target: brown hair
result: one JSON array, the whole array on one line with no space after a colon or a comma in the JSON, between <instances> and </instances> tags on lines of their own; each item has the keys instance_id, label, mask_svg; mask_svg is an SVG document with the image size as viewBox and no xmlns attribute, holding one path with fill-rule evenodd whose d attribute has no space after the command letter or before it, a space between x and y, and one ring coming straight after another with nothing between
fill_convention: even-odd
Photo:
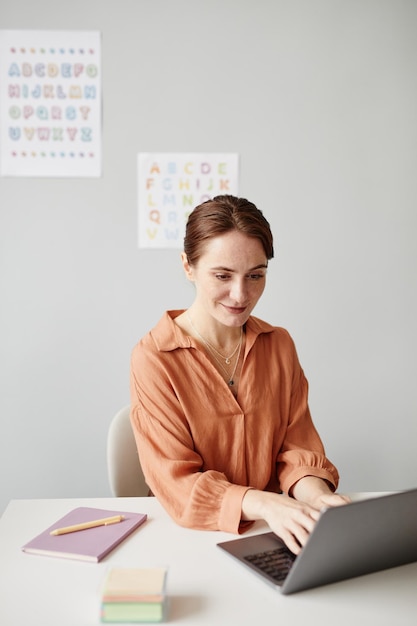
<instances>
[{"instance_id":1,"label":"brown hair","mask_svg":"<svg viewBox=\"0 0 417 626\"><path fill-rule=\"evenodd\" d=\"M258 208L250 201L230 195L220 195L202 203L193 210L188 218L184 240L184 251L190 264L195 266L203 252L206 242L229 231L236 230L246 235L260 240L268 260L274 257L273 238L269 223Z\"/></svg>"}]
</instances>

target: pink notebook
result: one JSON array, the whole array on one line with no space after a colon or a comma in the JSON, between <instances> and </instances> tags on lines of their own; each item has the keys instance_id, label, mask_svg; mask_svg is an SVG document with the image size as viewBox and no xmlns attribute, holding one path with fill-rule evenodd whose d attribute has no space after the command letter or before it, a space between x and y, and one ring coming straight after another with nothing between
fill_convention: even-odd
<instances>
[{"instance_id":1,"label":"pink notebook","mask_svg":"<svg viewBox=\"0 0 417 626\"><path fill-rule=\"evenodd\" d=\"M33 554L97 562L101 560L147 519L147 514L118 511L105 510L94 508L80 507L71 511L22 547L23 551ZM120 522L104 526L99 526L92 528L55 536L50 534L52 530L113 516L122 514L125 518Z\"/></svg>"}]
</instances>

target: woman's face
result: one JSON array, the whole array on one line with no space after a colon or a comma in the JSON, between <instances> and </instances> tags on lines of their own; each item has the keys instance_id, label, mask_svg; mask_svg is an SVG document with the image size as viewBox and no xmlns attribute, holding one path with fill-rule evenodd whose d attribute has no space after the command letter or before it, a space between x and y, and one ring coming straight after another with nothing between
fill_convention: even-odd
<instances>
[{"instance_id":1,"label":"woman's face","mask_svg":"<svg viewBox=\"0 0 417 626\"><path fill-rule=\"evenodd\" d=\"M184 253L182 258L184 269L189 280L195 283L196 291L196 297L195 304L201 312L205 312L224 325L236 327L241 326L246 322L264 290L266 281L267 263L267 258L262 245L259 239L245 235L238 231L230 231L208 241L201 256L196 265L190 266Z\"/></svg>"}]
</instances>

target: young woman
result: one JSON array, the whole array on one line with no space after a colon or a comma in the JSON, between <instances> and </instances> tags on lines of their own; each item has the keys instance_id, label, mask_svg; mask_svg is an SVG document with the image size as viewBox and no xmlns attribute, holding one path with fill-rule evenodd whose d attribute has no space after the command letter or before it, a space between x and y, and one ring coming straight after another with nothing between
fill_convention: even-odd
<instances>
[{"instance_id":1,"label":"young woman","mask_svg":"<svg viewBox=\"0 0 417 626\"><path fill-rule=\"evenodd\" d=\"M291 338L285 330L271 325L250 315L265 289L268 262L273 256L273 240L269 223L252 202L232 196L218 196L195 208L187 222L182 259L185 276L195 285L195 298L188 310L166 312L157 325L134 348L131 364L131 419L147 484L176 522L191 528L240 532L253 520L264 519L296 555L300 551L319 516L322 507L344 504L348 498L334 493L338 483L338 471L326 457L322 443L311 419L308 404L308 385Z\"/></svg>"}]
</instances>

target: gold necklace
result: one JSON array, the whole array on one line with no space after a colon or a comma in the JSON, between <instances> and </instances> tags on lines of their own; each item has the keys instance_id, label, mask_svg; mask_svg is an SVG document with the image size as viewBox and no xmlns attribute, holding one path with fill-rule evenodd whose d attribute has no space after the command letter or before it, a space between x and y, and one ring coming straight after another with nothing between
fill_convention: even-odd
<instances>
[{"instance_id":1,"label":"gold necklace","mask_svg":"<svg viewBox=\"0 0 417 626\"><path fill-rule=\"evenodd\" d=\"M228 378L227 384L230 386L234 386L234 377L236 372L240 357L242 342L242 337L241 335L239 345L239 349L235 364L232 372L230 376L229 373L220 361L216 356L217 355L213 354L213 357L225 373L227 378Z\"/></svg>"},{"instance_id":2,"label":"gold necklace","mask_svg":"<svg viewBox=\"0 0 417 626\"><path fill-rule=\"evenodd\" d=\"M242 326L239 341L231 355L228 357L226 357L220 353L198 332L193 323L187 311L187 317L189 321L192 328L197 335L209 349L212 353L213 357L221 368L225 374L228 379L228 385L233 387L234 383L234 378L237 368L239 362L242 344L243 334ZM230 374L221 361L217 358L216 354L220 356L224 360L227 365L230 365L231 360L238 349L238 353L232 373Z\"/></svg>"},{"instance_id":3,"label":"gold necklace","mask_svg":"<svg viewBox=\"0 0 417 626\"><path fill-rule=\"evenodd\" d=\"M241 345L243 332L241 327L240 337L238 342L232 353L227 357L226 357L219 352L218 353L217 349L202 336L195 327L189 315L187 310L187 317L194 331L201 340L216 354L224 360L227 365L230 365L231 360L236 353L238 349Z\"/></svg>"}]
</instances>

